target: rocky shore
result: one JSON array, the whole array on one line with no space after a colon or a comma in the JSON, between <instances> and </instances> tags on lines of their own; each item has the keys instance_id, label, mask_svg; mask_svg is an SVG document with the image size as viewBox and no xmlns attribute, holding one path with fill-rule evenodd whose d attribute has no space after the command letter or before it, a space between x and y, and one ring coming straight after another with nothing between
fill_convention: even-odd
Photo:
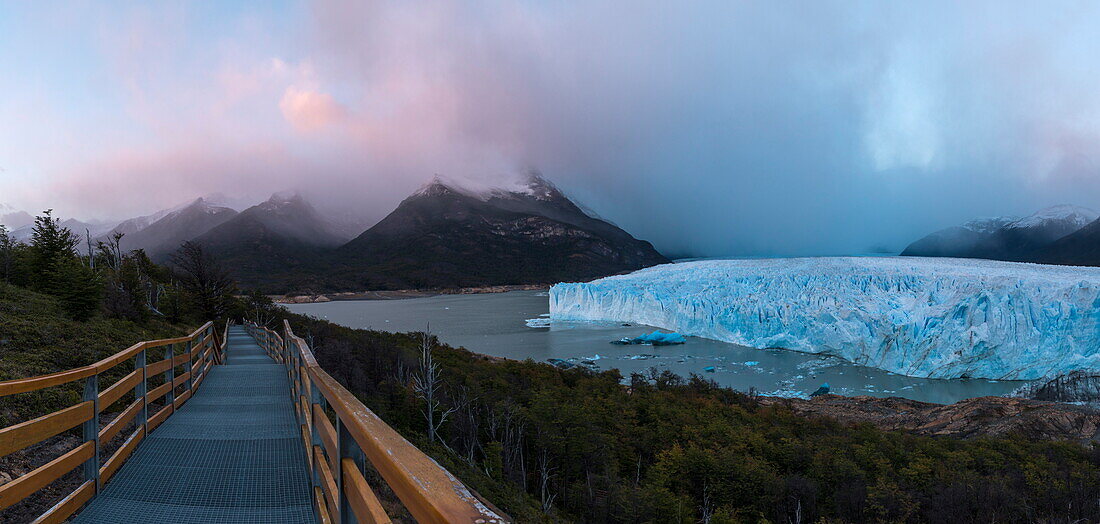
<instances>
[{"instance_id":1,"label":"rocky shore","mask_svg":"<svg viewBox=\"0 0 1100 524\"><path fill-rule=\"evenodd\" d=\"M963 438L997 437L1019 435L1028 439L1061 440L1072 440L1085 443L1100 442L1100 411L1090 406L1005 397L978 397L946 405L921 402L897 397L883 398L864 396L847 397L835 395L823 395L809 400L790 398L762 397L761 401L766 404L786 406L798 415L830 417L845 423L869 423L883 429L906 431L924 435Z\"/></svg>"},{"instance_id":2,"label":"rocky shore","mask_svg":"<svg viewBox=\"0 0 1100 524\"><path fill-rule=\"evenodd\" d=\"M387 290L309 294L274 295L270 297L277 303L290 304L315 303L346 300L390 300L416 298L453 294L468 294L499 293L524 290L546 290L550 286L541 284L530 284L528 285L504 285L443 289L425 289Z\"/></svg>"}]
</instances>

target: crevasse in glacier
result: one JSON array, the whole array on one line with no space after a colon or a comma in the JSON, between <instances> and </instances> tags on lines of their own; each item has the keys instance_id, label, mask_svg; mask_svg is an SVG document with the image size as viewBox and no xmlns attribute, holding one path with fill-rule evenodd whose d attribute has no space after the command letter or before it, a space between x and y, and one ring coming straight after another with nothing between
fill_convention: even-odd
<instances>
[{"instance_id":1,"label":"crevasse in glacier","mask_svg":"<svg viewBox=\"0 0 1100 524\"><path fill-rule=\"evenodd\" d=\"M860 364L917 377L948 378L1034 379L1080 369L1100 370L1100 268L1069 267L964 259L900 257L828 257L812 258L698 261L663 265L587 283L562 283L550 289L550 312L553 320L606 320L638 323L758 348L780 348L835 355Z\"/></svg>"}]
</instances>

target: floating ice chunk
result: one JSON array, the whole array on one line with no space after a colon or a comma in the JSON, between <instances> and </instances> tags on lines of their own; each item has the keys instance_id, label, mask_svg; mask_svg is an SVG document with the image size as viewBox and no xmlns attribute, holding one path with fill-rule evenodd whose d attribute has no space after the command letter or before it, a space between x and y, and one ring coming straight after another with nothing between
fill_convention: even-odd
<instances>
[{"instance_id":1,"label":"floating ice chunk","mask_svg":"<svg viewBox=\"0 0 1100 524\"><path fill-rule=\"evenodd\" d=\"M791 398L808 398L808 396L805 392L789 388L782 388L769 392L760 392L761 396Z\"/></svg>"},{"instance_id":2,"label":"floating ice chunk","mask_svg":"<svg viewBox=\"0 0 1100 524\"><path fill-rule=\"evenodd\" d=\"M656 330L651 333L642 335L638 337L634 338L625 337L611 343L622 345L628 345L645 344L657 346L682 344L686 343L686 339L678 333L663 333Z\"/></svg>"},{"instance_id":3,"label":"floating ice chunk","mask_svg":"<svg viewBox=\"0 0 1100 524\"><path fill-rule=\"evenodd\" d=\"M566 360L556 358L547 359L547 362L556 367L563 369L568 369L574 367L575 364Z\"/></svg>"},{"instance_id":4,"label":"floating ice chunk","mask_svg":"<svg viewBox=\"0 0 1100 524\"><path fill-rule=\"evenodd\" d=\"M904 257L827 257L815 258L700 261L663 265L585 283L558 284L550 289L550 317L556 320L616 321L657 326L686 335L700 336L758 348L776 347L837 356L856 363L910 376L940 378L1034 379L1079 369L1100 371L1100 268L1070 267L977 260Z\"/></svg>"},{"instance_id":5,"label":"floating ice chunk","mask_svg":"<svg viewBox=\"0 0 1100 524\"><path fill-rule=\"evenodd\" d=\"M543 318L539 317L541 318L526 319L525 323L527 327L534 328L551 328L551 318Z\"/></svg>"}]
</instances>

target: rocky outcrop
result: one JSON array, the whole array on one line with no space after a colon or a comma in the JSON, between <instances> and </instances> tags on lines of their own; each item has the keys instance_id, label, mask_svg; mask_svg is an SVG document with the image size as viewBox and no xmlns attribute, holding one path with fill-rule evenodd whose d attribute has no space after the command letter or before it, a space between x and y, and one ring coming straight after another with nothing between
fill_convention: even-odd
<instances>
[{"instance_id":1,"label":"rocky outcrop","mask_svg":"<svg viewBox=\"0 0 1100 524\"><path fill-rule=\"evenodd\" d=\"M1030 383L1016 390L1013 396L1036 400L1063 402L1100 402L1100 374L1083 370L1076 370L1067 374L1061 375L1045 381Z\"/></svg>"},{"instance_id":2,"label":"rocky outcrop","mask_svg":"<svg viewBox=\"0 0 1100 524\"><path fill-rule=\"evenodd\" d=\"M880 398L865 396L848 397L833 395L823 395L810 400L796 399L764 398L761 402L789 407L795 414L833 418L845 423L869 423L883 429L906 431L924 435L963 438L997 437L1017 435L1030 439L1100 442L1100 411L1090 407L1018 398L990 397L972 398L948 405L935 404L894 397Z\"/></svg>"}]
</instances>

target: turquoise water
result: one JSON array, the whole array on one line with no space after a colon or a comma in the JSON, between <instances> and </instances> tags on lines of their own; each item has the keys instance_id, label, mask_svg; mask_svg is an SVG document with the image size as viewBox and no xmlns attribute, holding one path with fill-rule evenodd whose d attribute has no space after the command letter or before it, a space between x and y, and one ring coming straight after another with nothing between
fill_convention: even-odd
<instances>
[{"instance_id":1,"label":"turquoise water","mask_svg":"<svg viewBox=\"0 0 1100 524\"><path fill-rule=\"evenodd\" d=\"M693 372L744 392L753 387L761 393L784 396L805 396L827 382L833 393L845 395L896 396L944 404L971 397L1005 394L1019 386L1021 382L978 380L939 380L908 377L849 363L842 359L782 350L761 350L689 336L686 344L669 346L612 345L610 341L647 334L655 329L647 326L584 322L548 322L549 306L546 291L519 291L497 294L452 295L396 300L348 301L286 305L293 312L311 315L350 327L402 332L423 330L428 326L445 343L494 356L543 362L554 358L605 370L616 368L625 376L654 367L686 376ZM703 370L713 366L713 373Z\"/></svg>"}]
</instances>

